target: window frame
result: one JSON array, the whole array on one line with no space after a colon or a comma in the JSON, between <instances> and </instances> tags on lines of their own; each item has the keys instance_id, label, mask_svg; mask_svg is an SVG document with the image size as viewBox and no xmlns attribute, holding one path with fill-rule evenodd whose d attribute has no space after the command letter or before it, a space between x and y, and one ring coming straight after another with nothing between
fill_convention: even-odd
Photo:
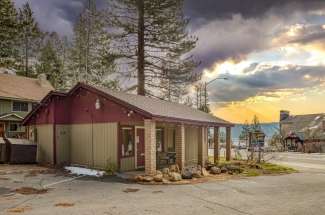
<instances>
[{"instance_id":1,"label":"window frame","mask_svg":"<svg viewBox=\"0 0 325 215\"><path fill-rule=\"evenodd\" d=\"M28 102L20 101L12 101L12 103L11 108L12 112L25 112L23 113L29 112L29 104ZM19 110L14 110L14 104L16 103L20 103L19 108ZM26 104L27 106L27 110L22 110L22 104Z\"/></svg>"},{"instance_id":2,"label":"window frame","mask_svg":"<svg viewBox=\"0 0 325 215\"><path fill-rule=\"evenodd\" d=\"M120 136L121 140L120 145L120 158L127 158L134 157L135 155L135 132L134 127L128 126L122 126L120 129ZM122 154L122 151L124 143L124 139L123 132L125 130L129 130L131 132L132 144L132 153L128 155L123 155L124 152L125 154L125 150Z\"/></svg>"}]
</instances>

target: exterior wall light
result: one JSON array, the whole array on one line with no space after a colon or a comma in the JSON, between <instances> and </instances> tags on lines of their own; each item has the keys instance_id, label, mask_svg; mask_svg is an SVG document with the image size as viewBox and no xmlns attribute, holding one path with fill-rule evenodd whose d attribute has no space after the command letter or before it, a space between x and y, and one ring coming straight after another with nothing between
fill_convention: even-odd
<instances>
[{"instance_id":1,"label":"exterior wall light","mask_svg":"<svg viewBox=\"0 0 325 215\"><path fill-rule=\"evenodd\" d=\"M96 111L97 110L99 110L101 108L101 104L99 99L97 97L95 104Z\"/></svg>"}]
</instances>

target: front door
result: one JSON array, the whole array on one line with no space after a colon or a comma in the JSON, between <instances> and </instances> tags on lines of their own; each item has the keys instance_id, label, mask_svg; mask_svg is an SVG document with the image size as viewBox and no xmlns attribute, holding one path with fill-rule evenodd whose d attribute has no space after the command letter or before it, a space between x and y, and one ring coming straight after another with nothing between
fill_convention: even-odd
<instances>
[{"instance_id":1,"label":"front door","mask_svg":"<svg viewBox=\"0 0 325 215\"><path fill-rule=\"evenodd\" d=\"M0 122L0 137L4 137L4 124Z\"/></svg>"},{"instance_id":2,"label":"front door","mask_svg":"<svg viewBox=\"0 0 325 215\"><path fill-rule=\"evenodd\" d=\"M136 135L137 153L137 167L144 167L145 163L145 152L144 135L144 128L136 128Z\"/></svg>"}]
</instances>

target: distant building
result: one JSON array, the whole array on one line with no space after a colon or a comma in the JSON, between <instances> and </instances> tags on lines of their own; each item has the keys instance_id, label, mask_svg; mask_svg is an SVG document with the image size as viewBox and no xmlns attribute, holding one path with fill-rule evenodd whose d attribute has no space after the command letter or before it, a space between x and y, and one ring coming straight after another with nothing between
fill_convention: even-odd
<instances>
[{"instance_id":1,"label":"distant building","mask_svg":"<svg viewBox=\"0 0 325 215\"><path fill-rule=\"evenodd\" d=\"M0 138L5 136L9 138L21 138L26 137L26 132L25 127L22 126L21 123L23 119L32 109L35 104L39 103L41 99L53 89L53 88L42 74L38 79L24 77L6 73L0 73Z\"/></svg>"},{"instance_id":2,"label":"distant building","mask_svg":"<svg viewBox=\"0 0 325 215\"><path fill-rule=\"evenodd\" d=\"M284 146L285 150L297 151L306 152L325 152L325 113L314 114L300 115L290 115L290 111L280 111L280 129L284 142Z\"/></svg>"}]
</instances>

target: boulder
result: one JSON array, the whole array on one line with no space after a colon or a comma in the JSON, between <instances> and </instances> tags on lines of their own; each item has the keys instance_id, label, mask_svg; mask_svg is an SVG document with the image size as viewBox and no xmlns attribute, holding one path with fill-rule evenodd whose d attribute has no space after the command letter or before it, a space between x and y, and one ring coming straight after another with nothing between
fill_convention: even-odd
<instances>
[{"instance_id":1,"label":"boulder","mask_svg":"<svg viewBox=\"0 0 325 215\"><path fill-rule=\"evenodd\" d=\"M151 176L144 176L143 179L144 182L151 182L155 179Z\"/></svg>"},{"instance_id":2,"label":"boulder","mask_svg":"<svg viewBox=\"0 0 325 215\"><path fill-rule=\"evenodd\" d=\"M243 172L243 168L242 170L239 166L234 165L231 165L227 166L228 173L229 172L235 173L239 174Z\"/></svg>"},{"instance_id":3,"label":"boulder","mask_svg":"<svg viewBox=\"0 0 325 215\"><path fill-rule=\"evenodd\" d=\"M209 174L209 172L205 169L207 168L202 168L201 171L202 176L208 176Z\"/></svg>"},{"instance_id":4,"label":"boulder","mask_svg":"<svg viewBox=\"0 0 325 215\"><path fill-rule=\"evenodd\" d=\"M158 174L154 176L153 179L155 182L162 182L163 180L163 175L162 174Z\"/></svg>"},{"instance_id":5,"label":"boulder","mask_svg":"<svg viewBox=\"0 0 325 215\"><path fill-rule=\"evenodd\" d=\"M181 181L182 179L182 178L181 174L180 174L176 172L171 172L170 175L170 181L176 182L177 181Z\"/></svg>"},{"instance_id":6,"label":"boulder","mask_svg":"<svg viewBox=\"0 0 325 215\"><path fill-rule=\"evenodd\" d=\"M201 178L202 177L201 172L200 170L195 170L197 171L192 172L192 176L195 178Z\"/></svg>"},{"instance_id":7,"label":"boulder","mask_svg":"<svg viewBox=\"0 0 325 215\"><path fill-rule=\"evenodd\" d=\"M222 167L221 168L221 173L226 173L227 172L227 168L224 166Z\"/></svg>"},{"instance_id":8,"label":"boulder","mask_svg":"<svg viewBox=\"0 0 325 215\"><path fill-rule=\"evenodd\" d=\"M220 174L221 173L221 169L218 167L214 166L210 168L210 173L215 175L216 174Z\"/></svg>"},{"instance_id":9,"label":"boulder","mask_svg":"<svg viewBox=\"0 0 325 215\"><path fill-rule=\"evenodd\" d=\"M144 180L143 179L144 177L140 175L138 175L134 177L134 179L136 182L140 182Z\"/></svg>"},{"instance_id":10,"label":"boulder","mask_svg":"<svg viewBox=\"0 0 325 215\"><path fill-rule=\"evenodd\" d=\"M169 167L169 171L172 172L174 172L179 173L180 171L179 166L177 164L173 164L175 165L172 165Z\"/></svg>"},{"instance_id":11,"label":"boulder","mask_svg":"<svg viewBox=\"0 0 325 215\"><path fill-rule=\"evenodd\" d=\"M182 173L182 178L185 179L192 179L192 172L186 169L186 171L185 169Z\"/></svg>"}]
</instances>

